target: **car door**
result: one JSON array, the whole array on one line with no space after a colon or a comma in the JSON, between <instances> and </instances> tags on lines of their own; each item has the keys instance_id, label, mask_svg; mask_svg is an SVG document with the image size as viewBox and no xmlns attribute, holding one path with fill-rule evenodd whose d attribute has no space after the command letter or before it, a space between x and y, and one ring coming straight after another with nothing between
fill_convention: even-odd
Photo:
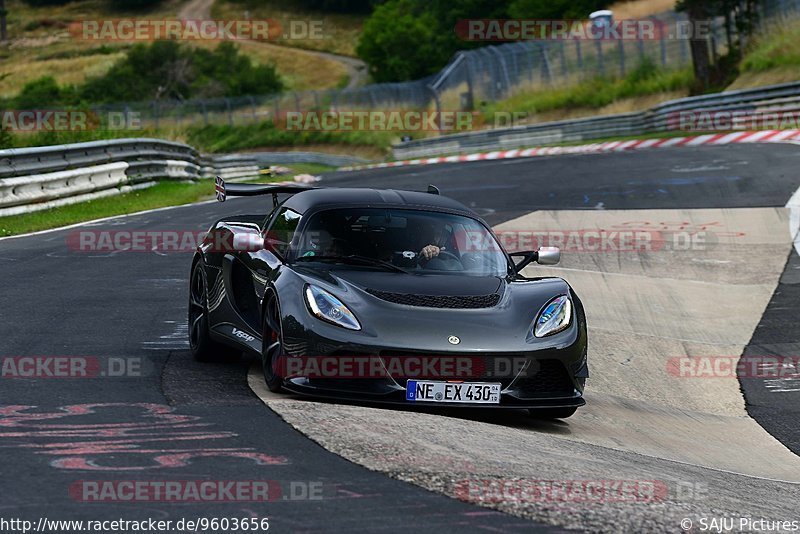
<instances>
[{"instance_id":1,"label":"car door","mask_svg":"<svg viewBox=\"0 0 800 534\"><path fill-rule=\"evenodd\" d=\"M247 322L256 332L260 331L260 314L261 304L267 285L276 276L278 268L282 265L286 254L302 217L300 214L289 208L278 206L271 215L266 218L260 236L267 245L263 247L255 247L251 250L245 250L237 253L237 258L247 271L247 277L251 280L245 281L234 265L233 276L239 275L238 283L247 286L247 290L252 298L251 302L243 305L249 308L255 305L258 313L250 311L244 314Z\"/></svg>"}]
</instances>

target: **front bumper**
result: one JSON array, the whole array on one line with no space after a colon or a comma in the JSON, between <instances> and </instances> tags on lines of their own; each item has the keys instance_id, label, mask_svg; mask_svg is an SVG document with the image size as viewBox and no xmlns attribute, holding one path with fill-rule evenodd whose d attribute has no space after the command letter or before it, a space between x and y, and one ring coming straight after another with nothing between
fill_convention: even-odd
<instances>
[{"instance_id":1,"label":"front bumper","mask_svg":"<svg viewBox=\"0 0 800 534\"><path fill-rule=\"evenodd\" d=\"M396 348L328 345L332 350L309 358L307 351L289 352L287 359L302 358L305 364L312 360L360 359L375 362L383 371L379 374L342 373L338 374L308 373L301 370L284 377L284 388L295 393L339 400L399 404L406 406L489 408L539 408L576 407L584 405L583 392L587 373L585 336L578 336L573 344L565 347L512 353L425 352L417 350L400 350ZM500 404L411 402L406 400L406 380L423 380L501 383ZM447 365L435 371L433 375L407 373L396 364L405 358L465 362L470 365L467 373L447 373ZM460 366L456 364L448 366L451 370ZM286 369L299 367L287 364ZM308 365L300 365L303 369L308 370Z\"/></svg>"}]
</instances>

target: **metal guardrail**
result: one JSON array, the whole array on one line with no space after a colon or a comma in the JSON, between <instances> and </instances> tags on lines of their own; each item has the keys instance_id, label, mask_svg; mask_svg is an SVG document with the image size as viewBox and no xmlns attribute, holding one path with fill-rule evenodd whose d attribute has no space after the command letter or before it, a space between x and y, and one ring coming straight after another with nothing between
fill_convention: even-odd
<instances>
[{"instance_id":1,"label":"metal guardrail","mask_svg":"<svg viewBox=\"0 0 800 534\"><path fill-rule=\"evenodd\" d=\"M152 185L159 179L190 180L220 176L226 179L244 178L258 175L259 165L254 157L247 155L215 156L202 156L191 146L162 140L142 138L138 139L125 139L40 147L0 150L0 216L20 214L98 198Z\"/></svg>"},{"instance_id":2,"label":"metal guardrail","mask_svg":"<svg viewBox=\"0 0 800 534\"><path fill-rule=\"evenodd\" d=\"M311 152L257 152L248 154L253 157L262 165L302 163L315 163L334 167L338 167L352 165L357 165L367 163L364 159L352 156L330 154Z\"/></svg>"},{"instance_id":3,"label":"metal guardrail","mask_svg":"<svg viewBox=\"0 0 800 534\"><path fill-rule=\"evenodd\" d=\"M0 178L38 174L79 168L94 165L124 161L128 162L143 160L176 160L194 162L199 156L196 150L187 145L155 139L141 138L139 139L123 139L50 146L0 150Z\"/></svg>"},{"instance_id":4,"label":"metal guardrail","mask_svg":"<svg viewBox=\"0 0 800 534\"><path fill-rule=\"evenodd\" d=\"M220 176L227 180L245 179L257 176L260 168L279 163L319 163L336 167L364 163L360 158L308 152L269 152L221 155L202 155L190 145L150 138L129 138L112 140L40 147L0 150L0 216L20 214L98 198L149 186L162 179L191 180Z\"/></svg>"},{"instance_id":5,"label":"metal guardrail","mask_svg":"<svg viewBox=\"0 0 800 534\"><path fill-rule=\"evenodd\" d=\"M632 136L655 132L680 131L681 113L694 112L737 112L740 119L746 122L754 113L789 112L800 110L800 82L792 82L777 85L684 98L661 103L645 111L562 121L542 123L514 127L440 136L434 138L415 140L397 144L392 147L394 158L399 159L411 159L438 155L461 154L479 151L503 150L577 141L585 141L602 138Z\"/></svg>"}]
</instances>

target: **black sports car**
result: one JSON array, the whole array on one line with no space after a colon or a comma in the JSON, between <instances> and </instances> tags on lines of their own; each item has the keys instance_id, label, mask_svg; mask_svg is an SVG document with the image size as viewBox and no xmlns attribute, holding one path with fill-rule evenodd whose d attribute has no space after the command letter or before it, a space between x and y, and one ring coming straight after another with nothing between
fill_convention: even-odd
<instances>
[{"instance_id":1,"label":"black sports car","mask_svg":"<svg viewBox=\"0 0 800 534\"><path fill-rule=\"evenodd\" d=\"M558 248L508 254L486 223L467 207L442 195L432 185L427 192L346 188L318 188L302 185L227 184L217 179L217 199L224 201L226 196L272 195L273 207L269 214L231 216L215 223L194 256L191 271L189 317L191 352L201 361L244 350L260 356L268 389L343 399L423 405L526 408L539 417L569 417L584 403L583 390L588 373L586 320L582 304L572 288L560 277L522 277L520 270L532 262L551 264L560 260Z\"/></svg>"}]
</instances>

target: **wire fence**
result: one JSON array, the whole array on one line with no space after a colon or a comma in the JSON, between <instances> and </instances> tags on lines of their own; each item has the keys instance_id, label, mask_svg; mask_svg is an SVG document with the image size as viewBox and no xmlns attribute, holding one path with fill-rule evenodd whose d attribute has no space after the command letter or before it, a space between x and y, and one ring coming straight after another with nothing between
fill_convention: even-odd
<instances>
[{"instance_id":1,"label":"wire fence","mask_svg":"<svg viewBox=\"0 0 800 534\"><path fill-rule=\"evenodd\" d=\"M667 13L655 18L661 26L658 38L633 40L621 39L589 40L527 41L483 47L457 53L446 67L434 76L410 82L375 84L353 89L337 89L239 97L174 101L164 100L106 105L96 108L98 112L128 112L142 128L162 128L217 124L240 125L274 120L286 111L435 109L440 110L471 110L484 104L505 99L520 93L539 89L564 87L597 77L621 78L647 60L668 71L691 66L689 39L679 37L687 19L681 14ZM766 0L761 3L760 31L800 17L800 0ZM712 20L710 46L712 56L724 53L727 41L724 19Z\"/></svg>"}]
</instances>

